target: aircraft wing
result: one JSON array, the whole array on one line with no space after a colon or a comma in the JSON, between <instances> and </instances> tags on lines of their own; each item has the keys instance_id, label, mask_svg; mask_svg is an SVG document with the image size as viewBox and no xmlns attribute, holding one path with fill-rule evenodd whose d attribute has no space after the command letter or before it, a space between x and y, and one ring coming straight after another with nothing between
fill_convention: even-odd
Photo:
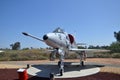
<instances>
[{"instance_id":1,"label":"aircraft wing","mask_svg":"<svg viewBox=\"0 0 120 80\"><path fill-rule=\"evenodd\" d=\"M44 42L45 41L41 39L31 35L25 32L22 32L23 35L31 37L40 41Z\"/></svg>"},{"instance_id":2,"label":"aircraft wing","mask_svg":"<svg viewBox=\"0 0 120 80\"><path fill-rule=\"evenodd\" d=\"M71 48L70 51L77 52L85 51L86 52L110 52L110 50L102 49L83 49Z\"/></svg>"}]
</instances>

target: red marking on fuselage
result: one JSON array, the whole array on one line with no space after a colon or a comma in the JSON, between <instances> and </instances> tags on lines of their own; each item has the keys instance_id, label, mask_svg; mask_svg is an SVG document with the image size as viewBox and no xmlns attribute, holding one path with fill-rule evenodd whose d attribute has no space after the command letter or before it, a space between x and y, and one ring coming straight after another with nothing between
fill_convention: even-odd
<instances>
[{"instance_id":1,"label":"red marking on fuselage","mask_svg":"<svg viewBox=\"0 0 120 80\"><path fill-rule=\"evenodd\" d=\"M74 40L74 37L70 34L68 34L69 38L71 44L73 44Z\"/></svg>"}]
</instances>

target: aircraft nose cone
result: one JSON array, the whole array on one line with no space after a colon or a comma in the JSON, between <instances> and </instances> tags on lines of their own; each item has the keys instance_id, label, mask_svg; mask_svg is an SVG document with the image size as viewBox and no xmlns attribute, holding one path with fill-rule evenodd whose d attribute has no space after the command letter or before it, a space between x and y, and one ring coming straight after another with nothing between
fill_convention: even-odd
<instances>
[{"instance_id":1,"label":"aircraft nose cone","mask_svg":"<svg viewBox=\"0 0 120 80\"><path fill-rule=\"evenodd\" d=\"M47 40L48 38L47 34L46 36L45 34L43 37L43 40Z\"/></svg>"}]
</instances>

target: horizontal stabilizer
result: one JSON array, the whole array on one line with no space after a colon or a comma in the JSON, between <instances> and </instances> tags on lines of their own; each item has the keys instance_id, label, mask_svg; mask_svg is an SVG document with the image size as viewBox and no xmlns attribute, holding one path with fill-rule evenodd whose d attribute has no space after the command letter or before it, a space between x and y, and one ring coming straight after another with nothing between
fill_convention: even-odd
<instances>
[{"instance_id":1,"label":"horizontal stabilizer","mask_svg":"<svg viewBox=\"0 0 120 80\"><path fill-rule=\"evenodd\" d=\"M80 51L93 52L110 52L110 50L102 49L81 49L73 48L69 50L71 51L80 52Z\"/></svg>"}]
</instances>

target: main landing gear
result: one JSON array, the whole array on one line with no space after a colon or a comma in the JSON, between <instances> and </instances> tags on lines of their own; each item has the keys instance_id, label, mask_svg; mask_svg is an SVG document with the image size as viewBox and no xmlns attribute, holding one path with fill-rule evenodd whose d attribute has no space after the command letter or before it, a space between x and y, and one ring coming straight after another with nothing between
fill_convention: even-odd
<instances>
[{"instance_id":1,"label":"main landing gear","mask_svg":"<svg viewBox=\"0 0 120 80\"><path fill-rule=\"evenodd\" d=\"M84 61L86 60L87 54L86 55L85 51L80 51L82 52L78 53L80 56L80 64L83 68L84 64L85 66Z\"/></svg>"},{"instance_id":2,"label":"main landing gear","mask_svg":"<svg viewBox=\"0 0 120 80\"><path fill-rule=\"evenodd\" d=\"M58 54L60 55L60 59L59 57L60 61L58 62L59 72L60 76L63 76L64 70L64 61L63 63L64 59L64 53L66 52L62 51L64 50L58 49Z\"/></svg>"},{"instance_id":3,"label":"main landing gear","mask_svg":"<svg viewBox=\"0 0 120 80\"><path fill-rule=\"evenodd\" d=\"M64 61L63 63L64 59L64 54L65 54L64 50L56 48L57 49L53 49L55 50L50 54L50 59L51 61L55 60L56 53L57 54L59 54L59 60L61 61L58 62L59 72L60 76L63 76L64 68Z\"/></svg>"},{"instance_id":4,"label":"main landing gear","mask_svg":"<svg viewBox=\"0 0 120 80\"><path fill-rule=\"evenodd\" d=\"M60 76L63 76L64 68L64 63L61 61L58 62L59 72Z\"/></svg>"},{"instance_id":5,"label":"main landing gear","mask_svg":"<svg viewBox=\"0 0 120 80\"><path fill-rule=\"evenodd\" d=\"M80 63L83 68L84 65L84 61L80 61L82 62Z\"/></svg>"}]
</instances>

